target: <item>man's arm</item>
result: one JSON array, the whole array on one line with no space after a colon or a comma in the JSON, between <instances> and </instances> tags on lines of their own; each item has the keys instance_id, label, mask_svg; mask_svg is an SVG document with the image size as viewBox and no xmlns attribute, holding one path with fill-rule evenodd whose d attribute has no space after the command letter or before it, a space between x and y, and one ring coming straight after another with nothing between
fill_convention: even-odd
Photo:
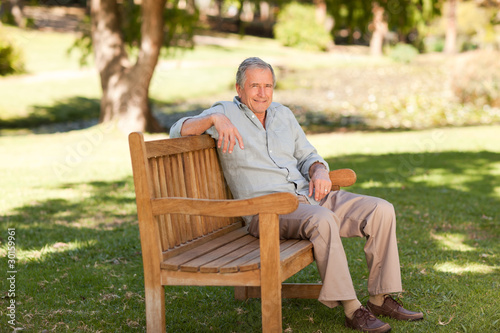
<instances>
[{"instance_id":1,"label":"man's arm","mask_svg":"<svg viewBox=\"0 0 500 333\"><path fill-rule=\"evenodd\" d=\"M309 185L309 196L312 196L314 189L314 197L316 201L319 201L325 197L331 190L332 183L331 183L328 171L324 164L318 161L318 162L313 163L309 169L310 182Z\"/></svg>"},{"instance_id":2,"label":"man's arm","mask_svg":"<svg viewBox=\"0 0 500 333\"><path fill-rule=\"evenodd\" d=\"M219 135L217 146L222 149L223 153L227 152L232 153L235 144L237 139L240 149L244 149L243 141L240 134L237 129L225 115L221 113L213 113L206 116L187 119L183 124L181 130L181 136L199 135L203 133L211 127L214 126Z\"/></svg>"}]
</instances>

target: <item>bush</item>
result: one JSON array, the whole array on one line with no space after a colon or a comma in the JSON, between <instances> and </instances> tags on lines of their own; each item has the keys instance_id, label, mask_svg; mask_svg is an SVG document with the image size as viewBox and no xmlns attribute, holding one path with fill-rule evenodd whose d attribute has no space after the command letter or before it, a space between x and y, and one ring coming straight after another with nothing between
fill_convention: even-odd
<instances>
[{"instance_id":1,"label":"bush","mask_svg":"<svg viewBox=\"0 0 500 333\"><path fill-rule=\"evenodd\" d=\"M0 76L3 76L11 74L16 74L24 72L24 65L20 51L14 48L14 46L9 42L0 37Z\"/></svg>"},{"instance_id":2,"label":"bush","mask_svg":"<svg viewBox=\"0 0 500 333\"><path fill-rule=\"evenodd\" d=\"M308 4L301 4L293 2L283 7L277 18L277 22L274 28L275 38L284 45L312 51L323 51L328 49L332 41L331 35L327 32L323 23L317 21L315 13L315 6Z\"/></svg>"},{"instance_id":3,"label":"bush","mask_svg":"<svg viewBox=\"0 0 500 333\"><path fill-rule=\"evenodd\" d=\"M443 52L445 44L445 40L443 37L437 36L428 36L430 37L426 37L423 41L424 45L424 51L427 52Z\"/></svg>"},{"instance_id":4,"label":"bush","mask_svg":"<svg viewBox=\"0 0 500 333\"><path fill-rule=\"evenodd\" d=\"M455 63L452 80L452 90L461 103L470 103L482 108L486 105L497 108L500 107L500 60L500 52L491 50L478 50L465 53L459 57Z\"/></svg>"},{"instance_id":5,"label":"bush","mask_svg":"<svg viewBox=\"0 0 500 333\"><path fill-rule=\"evenodd\" d=\"M419 53L417 49L413 46L409 44L399 43L393 47L389 49L388 54L391 59L397 62L408 63L410 63Z\"/></svg>"}]
</instances>

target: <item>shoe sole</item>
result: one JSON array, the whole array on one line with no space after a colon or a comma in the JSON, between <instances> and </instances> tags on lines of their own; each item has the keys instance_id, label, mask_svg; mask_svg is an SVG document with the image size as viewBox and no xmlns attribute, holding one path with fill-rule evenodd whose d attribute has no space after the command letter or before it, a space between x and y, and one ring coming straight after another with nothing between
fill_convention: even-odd
<instances>
[{"instance_id":1,"label":"shoe sole","mask_svg":"<svg viewBox=\"0 0 500 333\"><path fill-rule=\"evenodd\" d=\"M391 331L392 329L392 327L388 324L386 322L386 325L384 325L376 329L371 330L367 330L361 329L361 332L376 333L386 333ZM345 326L348 328L358 331L360 331L360 330L347 324L347 322L346 321ZM386 326L388 327L385 327Z\"/></svg>"}]
</instances>

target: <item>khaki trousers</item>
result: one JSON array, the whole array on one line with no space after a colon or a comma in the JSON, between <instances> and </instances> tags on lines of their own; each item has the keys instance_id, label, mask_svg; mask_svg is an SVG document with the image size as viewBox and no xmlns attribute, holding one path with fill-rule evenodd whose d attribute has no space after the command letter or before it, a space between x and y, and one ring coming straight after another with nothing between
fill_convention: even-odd
<instances>
[{"instance_id":1,"label":"khaki trousers","mask_svg":"<svg viewBox=\"0 0 500 333\"><path fill-rule=\"evenodd\" d=\"M329 307L340 305L339 301L357 299L349 270L348 264L340 237L366 237L364 249L367 265L369 270L368 291L370 295L384 294L402 291L399 259L396 235L396 221L394 207L388 202L379 198L351 193L343 191L330 192L318 205L310 205L304 197L299 197L299 207L293 213L280 216L280 235L282 239L309 239L313 244L314 256L323 284L318 300ZM255 216L249 226L249 232L256 237L260 236L257 222L259 217Z\"/></svg>"}]
</instances>

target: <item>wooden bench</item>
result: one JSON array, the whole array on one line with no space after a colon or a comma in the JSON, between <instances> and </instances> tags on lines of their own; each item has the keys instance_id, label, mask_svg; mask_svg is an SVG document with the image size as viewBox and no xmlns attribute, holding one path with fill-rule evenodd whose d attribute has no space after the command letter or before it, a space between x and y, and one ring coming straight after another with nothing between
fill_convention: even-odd
<instances>
[{"instance_id":1,"label":"wooden bench","mask_svg":"<svg viewBox=\"0 0 500 333\"><path fill-rule=\"evenodd\" d=\"M298 298L317 298L321 284L281 284L287 279L313 262L312 244L306 240L279 240L278 215L293 212L298 206L297 196L289 193L277 193L245 200L234 200L227 186L219 163L214 140L207 135L144 142L143 134L136 132L129 135L144 271L147 332L166 332L165 311L165 291L163 286L172 285L213 286L235 286L235 298L261 297L263 332L282 332L281 297ZM340 186L349 186L355 182L356 176L351 169L331 171L330 176L334 184L332 190L338 190ZM249 235L241 216L259 214L261 239Z\"/></svg>"}]
</instances>

